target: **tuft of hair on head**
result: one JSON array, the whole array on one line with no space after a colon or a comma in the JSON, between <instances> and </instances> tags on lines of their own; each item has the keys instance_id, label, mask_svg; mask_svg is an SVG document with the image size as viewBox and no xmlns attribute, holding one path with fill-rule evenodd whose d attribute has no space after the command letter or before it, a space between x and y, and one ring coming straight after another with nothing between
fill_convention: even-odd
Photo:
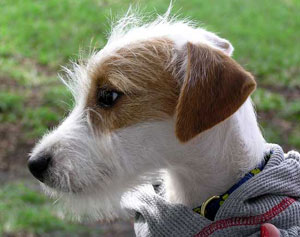
<instances>
[{"instance_id":1,"label":"tuft of hair on head","mask_svg":"<svg viewBox=\"0 0 300 237\"><path fill-rule=\"evenodd\" d=\"M171 12L173 7L172 1L171 1L168 8L165 13L160 15L158 12L154 18L152 13L148 15L144 12L137 6L130 5L129 9L127 11L124 16L115 21L112 19L110 23L111 28L108 37L108 44L113 41L118 39L124 36L133 29L140 28L151 28L163 24L172 23L179 19L177 19L176 15L171 16Z\"/></svg>"}]
</instances>

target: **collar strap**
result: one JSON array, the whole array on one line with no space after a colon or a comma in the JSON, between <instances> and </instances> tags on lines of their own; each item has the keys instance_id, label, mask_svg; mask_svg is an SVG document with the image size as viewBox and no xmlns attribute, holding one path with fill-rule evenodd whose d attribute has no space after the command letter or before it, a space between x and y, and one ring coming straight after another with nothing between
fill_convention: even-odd
<instances>
[{"instance_id":1,"label":"collar strap","mask_svg":"<svg viewBox=\"0 0 300 237\"><path fill-rule=\"evenodd\" d=\"M213 196L209 198L205 201L199 206L193 209L193 211L213 221L219 209L225 201L229 196L232 193L243 184L256 175L262 171L265 165L270 158L272 151L269 154L264 157L264 159L260 165L249 172L226 192L223 194L219 196Z\"/></svg>"}]
</instances>

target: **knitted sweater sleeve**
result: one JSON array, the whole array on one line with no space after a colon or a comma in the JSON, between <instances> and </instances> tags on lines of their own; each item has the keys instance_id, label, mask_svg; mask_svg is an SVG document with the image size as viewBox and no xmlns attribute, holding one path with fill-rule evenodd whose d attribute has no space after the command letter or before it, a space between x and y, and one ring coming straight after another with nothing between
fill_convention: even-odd
<instances>
[{"instance_id":1,"label":"knitted sweater sleeve","mask_svg":"<svg viewBox=\"0 0 300 237\"><path fill-rule=\"evenodd\" d=\"M195 235L202 228L212 222L194 212L189 208L180 204L173 204L169 203L156 193L152 185L144 185L131 192L126 193L123 197L122 204L123 208L135 215L135 220L134 227L136 236L140 237L161 236L182 236L182 237Z\"/></svg>"}]
</instances>

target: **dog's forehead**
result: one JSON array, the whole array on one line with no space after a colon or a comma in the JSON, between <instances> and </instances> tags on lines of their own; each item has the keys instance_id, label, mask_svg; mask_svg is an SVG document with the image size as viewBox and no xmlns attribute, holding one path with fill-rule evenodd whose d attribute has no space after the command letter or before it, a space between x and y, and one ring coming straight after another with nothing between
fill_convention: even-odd
<instances>
[{"instance_id":1,"label":"dog's forehead","mask_svg":"<svg viewBox=\"0 0 300 237\"><path fill-rule=\"evenodd\" d=\"M181 50L187 42L196 44L199 43L207 45L213 48L221 50L227 54L231 55L233 49L230 43L226 40L219 37L213 33L208 31L203 28L196 27L193 23L187 21L162 18L160 18L150 23L141 24L138 19L134 19L134 22L138 22L140 23L132 23L132 16L128 20L126 17L120 20L119 24L113 27L109 37L108 36L107 44L98 52L93 55L88 62L87 68L93 70L100 65L116 54L122 49L126 49L141 42L150 42L156 39L167 39L173 43L175 49Z\"/></svg>"},{"instance_id":2,"label":"dog's forehead","mask_svg":"<svg viewBox=\"0 0 300 237\"><path fill-rule=\"evenodd\" d=\"M129 29L124 29L120 26L118 26L113 29L105 47L96 54L93 60L102 61L113 53L129 45L139 42L154 39L166 38L173 42L176 47L180 48L188 42L197 43L201 43L210 45L213 47L218 47L214 43L216 40L213 33L209 32L202 28L194 28L190 23L182 21L168 22L169 21L156 22L155 22L141 26L133 26Z\"/></svg>"},{"instance_id":3,"label":"dog's forehead","mask_svg":"<svg viewBox=\"0 0 300 237\"><path fill-rule=\"evenodd\" d=\"M172 60L174 44L169 39L160 37L162 38L156 38L130 43L124 47L119 48L107 55L103 56L90 67L89 74L93 84L92 87L96 83L98 87L109 86L117 87L119 90L125 91L130 88L135 89L141 89L149 86L149 84L158 83L156 82L163 83L163 75L167 69L168 65L167 64Z\"/></svg>"}]
</instances>

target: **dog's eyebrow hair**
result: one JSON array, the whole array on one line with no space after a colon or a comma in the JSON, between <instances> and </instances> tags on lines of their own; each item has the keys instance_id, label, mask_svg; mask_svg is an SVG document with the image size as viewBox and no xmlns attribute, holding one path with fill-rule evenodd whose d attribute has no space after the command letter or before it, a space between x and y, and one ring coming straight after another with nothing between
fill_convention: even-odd
<instances>
[{"instance_id":1,"label":"dog's eyebrow hair","mask_svg":"<svg viewBox=\"0 0 300 237\"><path fill-rule=\"evenodd\" d=\"M92 108L89 107L85 109L85 110L88 116L90 113L91 112L92 112L96 114L100 120L103 120L103 117L99 112Z\"/></svg>"}]
</instances>

